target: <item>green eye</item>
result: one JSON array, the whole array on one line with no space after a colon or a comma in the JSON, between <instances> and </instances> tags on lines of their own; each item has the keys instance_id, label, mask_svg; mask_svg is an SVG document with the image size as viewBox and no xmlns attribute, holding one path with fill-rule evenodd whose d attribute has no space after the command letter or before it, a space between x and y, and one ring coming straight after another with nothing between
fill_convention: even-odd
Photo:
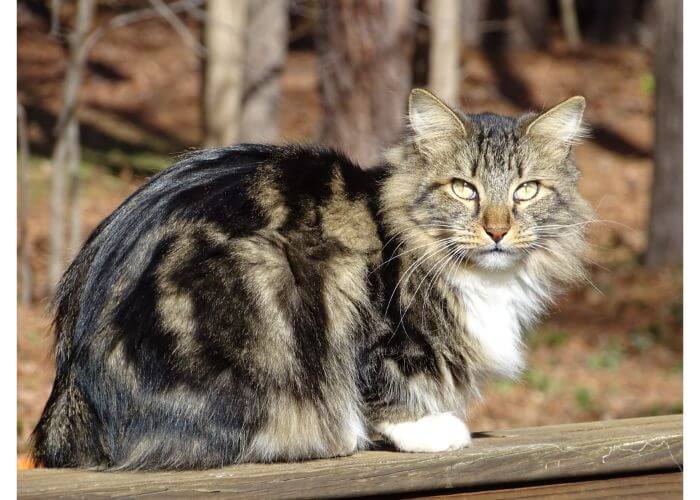
<instances>
[{"instance_id":1,"label":"green eye","mask_svg":"<svg viewBox=\"0 0 700 500\"><path fill-rule=\"evenodd\" d=\"M452 190L455 195L460 198L468 200L474 200L478 198L478 193L475 187L471 184L461 179L452 179Z\"/></svg>"},{"instance_id":2,"label":"green eye","mask_svg":"<svg viewBox=\"0 0 700 500\"><path fill-rule=\"evenodd\" d=\"M532 199L538 194L539 190L539 183L534 181L530 181L522 184L517 188L513 195L514 201L527 201Z\"/></svg>"}]
</instances>

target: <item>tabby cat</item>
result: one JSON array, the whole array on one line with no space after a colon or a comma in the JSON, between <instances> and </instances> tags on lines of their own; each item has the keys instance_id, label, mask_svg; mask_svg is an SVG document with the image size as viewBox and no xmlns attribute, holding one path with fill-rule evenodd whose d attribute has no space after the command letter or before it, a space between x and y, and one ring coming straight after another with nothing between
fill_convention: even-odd
<instances>
[{"instance_id":1,"label":"tabby cat","mask_svg":"<svg viewBox=\"0 0 700 500\"><path fill-rule=\"evenodd\" d=\"M243 462L289 461L347 455L369 446L369 434L380 434L399 451L438 452L469 446L471 437L464 419L468 400L478 394L479 383L490 374L515 377L522 368L521 335L536 319L559 288L584 276L585 224L592 212L577 190L578 171L572 157L571 147L582 134L583 97L573 97L543 114L511 118L488 113L469 115L453 110L424 89L411 92L406 130L401 142L387 152L382 166L363 170L336 151L298 146L240 145L192 153L142 186L94 230L62 279L55 301L56 375L53 389L33 436L34 458L43 466L109 469L199 469Z\"/></svg>"}]
</instances>

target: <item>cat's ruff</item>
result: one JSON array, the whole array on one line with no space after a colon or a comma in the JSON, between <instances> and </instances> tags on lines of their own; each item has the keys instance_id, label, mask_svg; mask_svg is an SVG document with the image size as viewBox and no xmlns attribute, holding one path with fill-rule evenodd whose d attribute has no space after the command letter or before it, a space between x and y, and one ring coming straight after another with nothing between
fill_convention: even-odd
<instances>
[{"instance_id":1,"label":"cat's ruff","mask_svg":"<svg viewBox=\"0 0 700 500\"><path fill-rule=\"evenodd\" d=\"M518 375L524 367L522 334L525 329L532 325L543 311L546 304L550 299L550 291L547 286L529 272L525 266L519 265L514 268L491 272L480 269L467 269L456 275L452 281L459 299L464 304L467 328L465 333L472 337L480 348L482 353L488 360L486 364L494 374L512 378Z\"/></svg>"}]
</instances>

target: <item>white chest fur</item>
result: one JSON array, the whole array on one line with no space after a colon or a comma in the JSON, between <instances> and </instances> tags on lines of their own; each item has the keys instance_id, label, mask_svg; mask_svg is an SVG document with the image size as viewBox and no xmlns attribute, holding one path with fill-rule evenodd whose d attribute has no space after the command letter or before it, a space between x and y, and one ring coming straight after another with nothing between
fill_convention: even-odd
<instances>
[{"instance_id":1,"label":"white chest fur","mask_svg":"<svg viewBox=\"0 0 700 500\"><path fill-rule=\"evenodd\" d=\"M467 334L473 342L477 343L490 371L502 376L515 377L523 368L522 345L522 331L532 323L543 309L547 294L546 287L523 270L514 270L494 272L471 270L460 274L454 281L458 297L466 310L465 319Z\"/></svg>"}]
</instances>

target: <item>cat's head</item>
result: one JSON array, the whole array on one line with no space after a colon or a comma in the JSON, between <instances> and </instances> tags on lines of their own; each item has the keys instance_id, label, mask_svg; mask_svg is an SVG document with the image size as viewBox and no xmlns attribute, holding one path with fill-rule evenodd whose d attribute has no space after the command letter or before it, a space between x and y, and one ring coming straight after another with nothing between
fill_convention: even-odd
<instances>
[{"instance_id":1,"label":"cat's head","mask_svg":"<svg viewBox=\"0 0 700 500\"><path fill-rule=\"evenodd\" d=\"M579 174L571 153L572 146L586 133L582 121L585 104L584 97L573 97L541 114L528 114L514 118L490 114L467 115L452 109L429 92L417 89L410 94L406 136L400 145L388 151L389 175L382 190L382 206L390 232L405 243L406 250L429 261L443 258L445 271L461 265L499 273L525 264L562 281L577 280L583 273L581 261L585 248L584 230L593 213L576 188Z\"/></svg>"}]
</instances>

